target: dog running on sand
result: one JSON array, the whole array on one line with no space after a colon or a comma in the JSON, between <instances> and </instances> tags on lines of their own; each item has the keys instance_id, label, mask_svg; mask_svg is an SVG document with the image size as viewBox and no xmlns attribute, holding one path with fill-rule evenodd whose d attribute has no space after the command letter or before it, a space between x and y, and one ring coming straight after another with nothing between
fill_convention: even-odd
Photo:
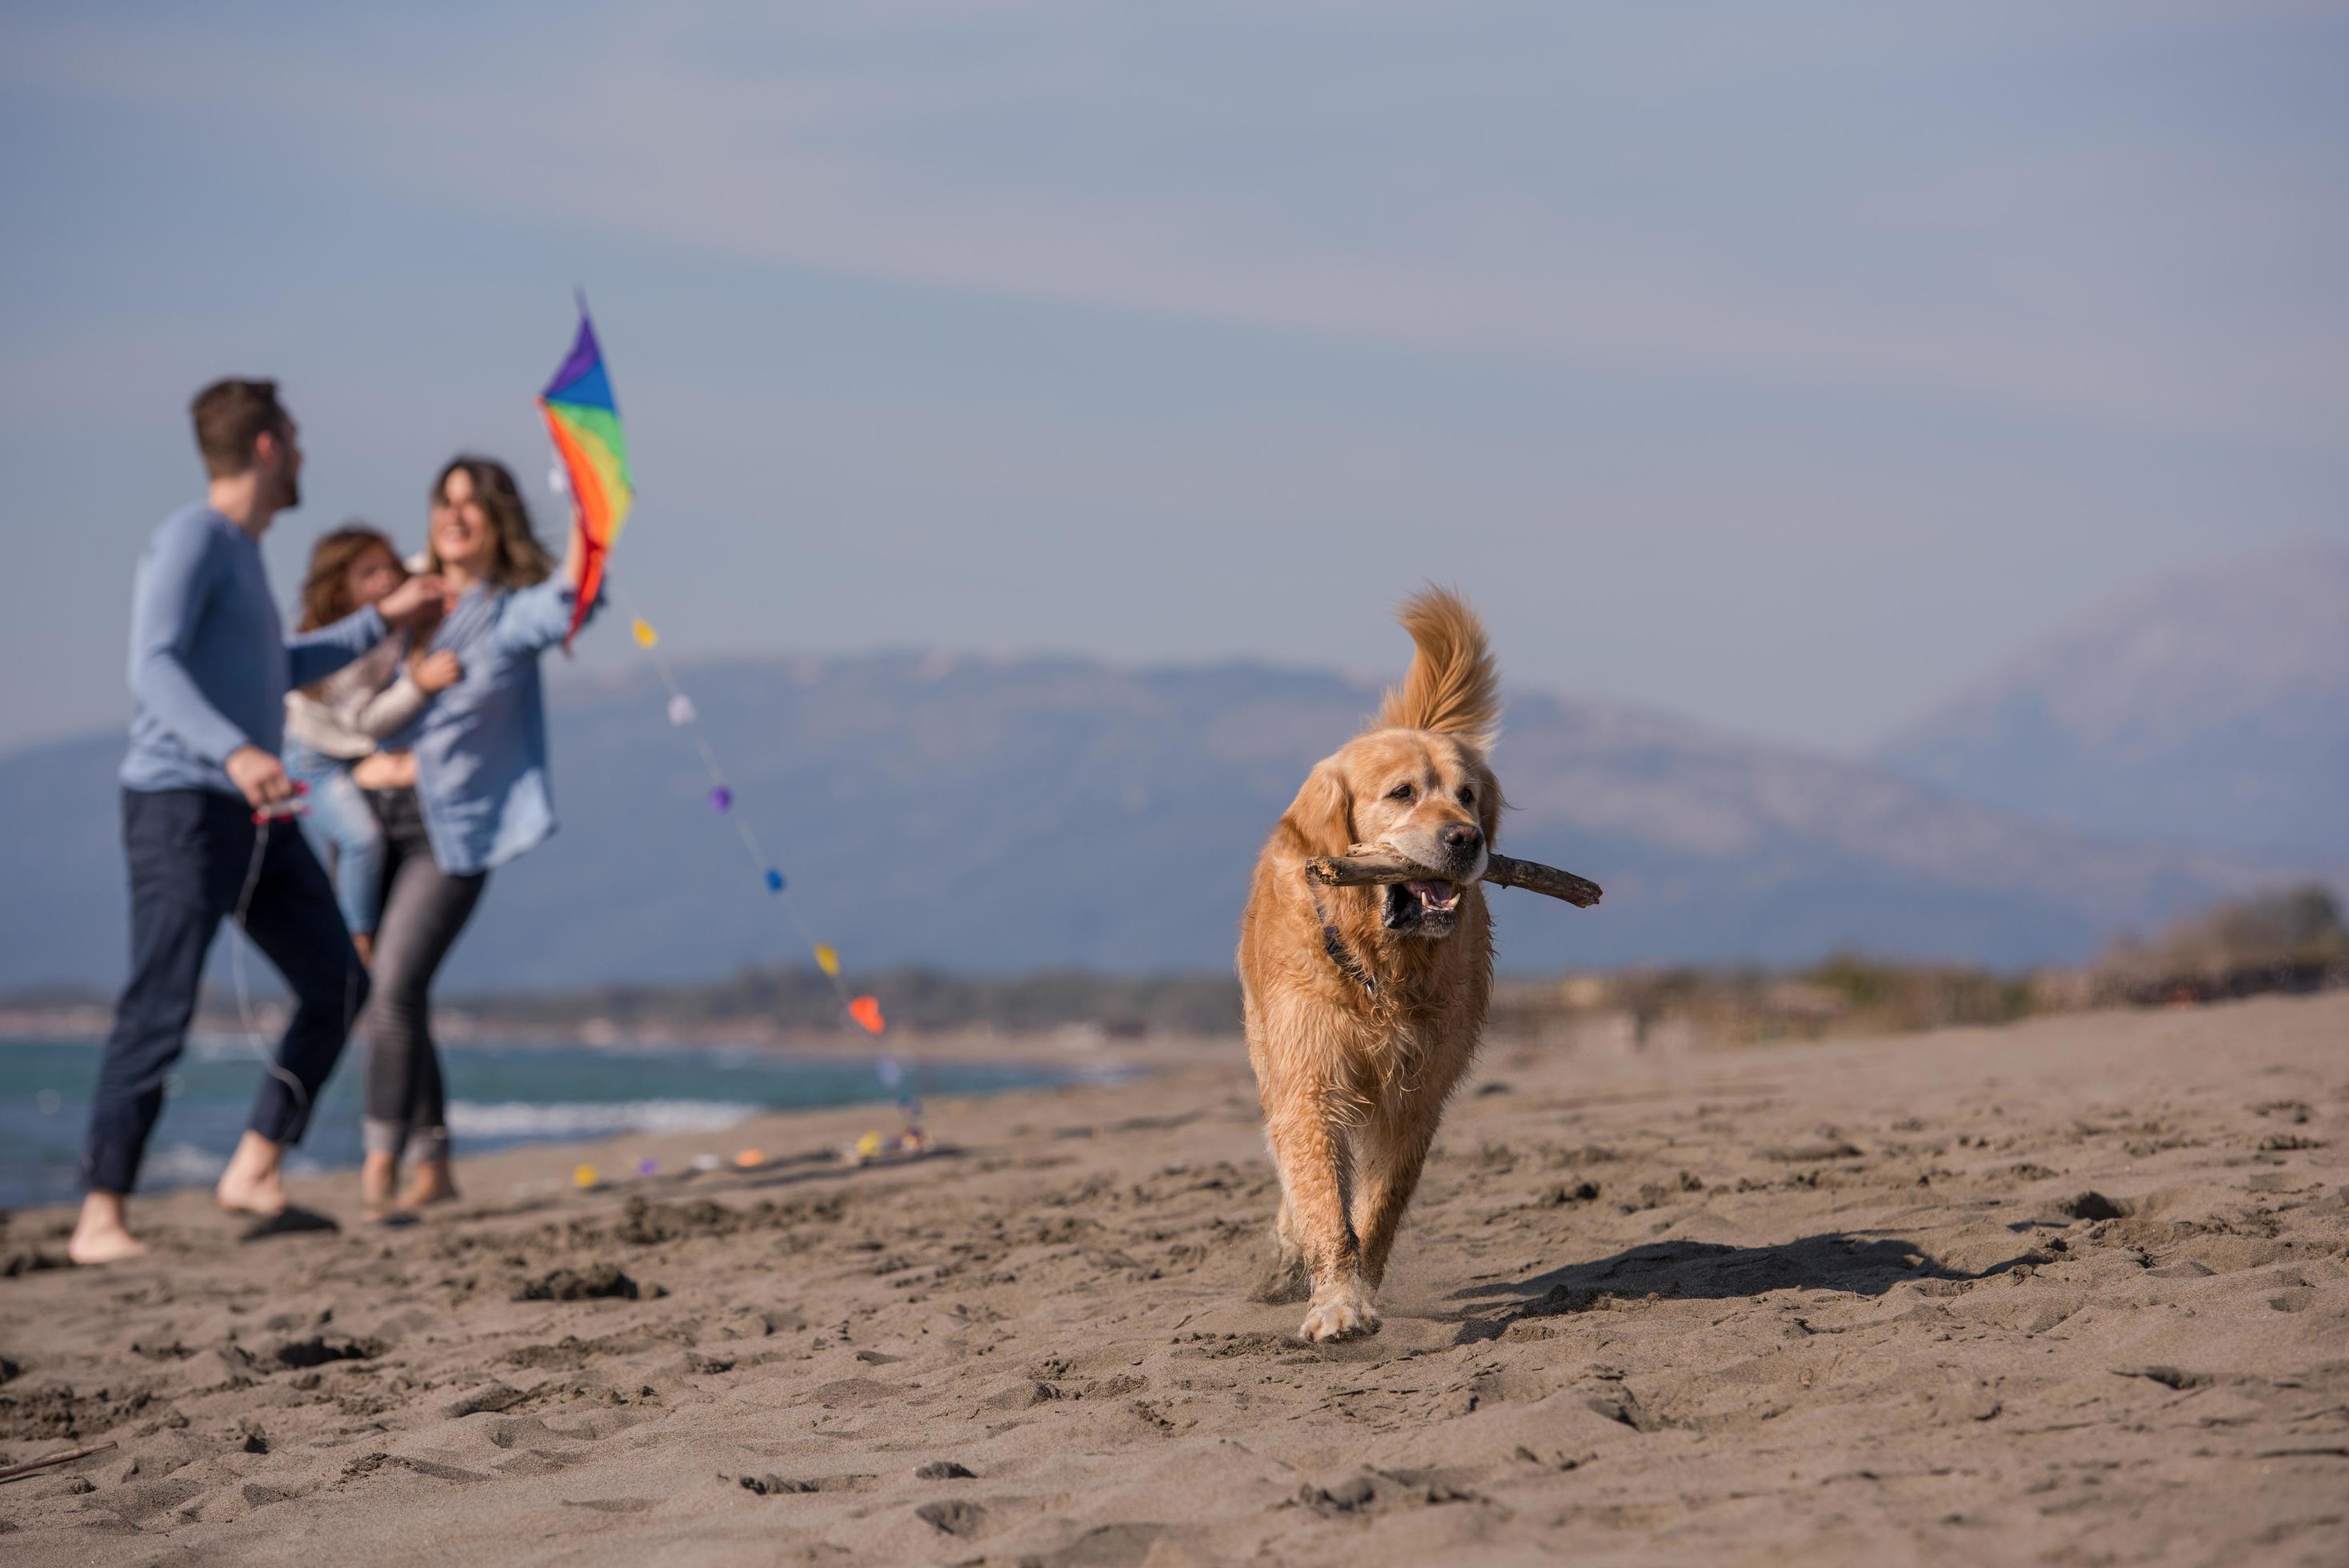
<instances>
[{"instance_id":1,"label":"dog running on sand","mask_svg":"<svg viewBox=\"0 0 2349 1568\"><path fill-rule=\"evenodd\" d=\"M1433 587L1406 602L1399 616L1416 647L1404 684L1387 692L1376 724L1314 768L1258 857L1237 953L1248 1046L1283 1196L1275 1223L1277 1272L1262 1294L1268 1299L1310 1299L1300 1334L1316 1342L1377 1331L1376 1292L1446 1101L1473 1058L1485 1018L1492 981L1493 934L1481 886L1505 801L1485 756L1497 733L1497 675L1481 621L1455 593ZM1321 888L1308 881L1305 861L1361 845L1385 847L1444 879L1365 887Z\"/></svg>"}]
</instances>

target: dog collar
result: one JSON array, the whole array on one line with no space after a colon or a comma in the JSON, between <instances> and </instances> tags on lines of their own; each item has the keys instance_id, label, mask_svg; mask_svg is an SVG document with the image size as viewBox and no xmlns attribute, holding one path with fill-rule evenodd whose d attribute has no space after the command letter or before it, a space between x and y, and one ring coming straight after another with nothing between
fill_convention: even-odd
<instances>
[{"instance_id":1,"label":"dog collar","mask_svg":"<svg viewBox=\"0 0 2349 1568\"><path fill-rule=\"evenodd\" d=\"M1316 885L1308 879L1309 892L1317 919L1320 924L1325 952L1340 973L1356 982L1369 995L1375 997L1378 992L1375 981L1359 963L1342 934L1331 920Z\"/></svg>"}]
</instances>

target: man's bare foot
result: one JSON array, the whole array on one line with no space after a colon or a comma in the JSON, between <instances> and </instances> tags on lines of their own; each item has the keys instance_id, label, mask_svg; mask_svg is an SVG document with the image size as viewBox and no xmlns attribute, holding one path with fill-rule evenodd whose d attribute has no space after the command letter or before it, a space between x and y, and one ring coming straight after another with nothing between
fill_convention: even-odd
<instances>
[{"instance_id":1,"label":"man's bare foot","mask_svg":"<svg viewBox=\"0 0 2349 1568\"><path fill-rule=\"evenodd\" d=\"M273 1219L282 1214L288 1206L279 1171L284 1147L248 1130L243 1136L215 1189L217 1202L223 1211Z\"/></svg>"},{"instance_id":2,"label":"man's bare foot","mask_svg":"<svg viewBox=\"0 0 2349 1568\"><path fill-rule=\"evenodd\" d=\"M78 1265L97 1265L129 1260L147 1255L150 1249L119 1224L93 1224L85 1220L78 1222L67 1244L67 1254L72 1263Z\"/></svg>"},{"instance_id":3,"label":"man's bare foot","mask_svg":"<svg viewBox=\"0 0 2349 1568\"><path fill-rule=\"evenodd\" d=\"M399 1198L399 1207L410 1210L457 1200L460 1195L453 1180L451 1163L445 1158L425 1161L416 1170L408 1186Z\"/></svg>"},{"instance_id":4,"label":"man's bare foot","mask_svg":"<svg viewBox=\"0 0 2349 1568\"><path fill-rule=\"evenodd\" d=\"M392 1216L396 1207L394 1194L398 1176L398 1161L396 1154L369 1152L364 1156L360 1172L364 1216L371 1222L378 1222Z\"/></svg>"},{"instance_id":5,"label":"man's bare foot","mask_svg":"<svg viewBox=\"0 0 2349 1568\"><path fill-rule=\"evenodd\" d=\"M67 1246L68 1256L75 1264L94 1265L123 1261L145 1255L150 1249L129 1233L125 1221L123 1197L119 1194L93 1191L86 1195L84 1205Z\"/></svg>"}]
</instances>

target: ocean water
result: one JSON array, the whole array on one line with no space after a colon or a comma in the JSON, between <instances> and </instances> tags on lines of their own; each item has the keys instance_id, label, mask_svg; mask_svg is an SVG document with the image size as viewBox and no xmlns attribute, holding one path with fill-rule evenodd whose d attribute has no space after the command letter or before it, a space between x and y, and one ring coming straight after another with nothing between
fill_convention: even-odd
<instances>
[{"instance_id":1,"label":"ocean water","mask_svg":"<svg viewBox=\"0 0 2349 1568\"><path fill-rule=\"evenodd\" d=\"M974 1095L1066 1083L1088 1074L1024 1063L905 1065L901 1088L885 1086L874 1057L809 1057L728 1047L609 1047L517 1043L444 1047L451 1133L460 1154L539 1141L576 1140L630 1132L709 1132L713 1154L731 1155L723 1130L760 1112L892 1101L905 1092L926 1098ZM97 1041L0 1040L0 1208L68 1202L78 1196L79 1150L100 1056ZM243 1037L193 1037L166 1083L167 1101L140 1178L144 1191L213 1180L237 1140L264 1069ZM354 1043L338 1067L289 1170L300 1173L358 1163L363 1043ZM895 1131L896 1112L876 1112L875 1126Z\"/></svg>"}]
</instances>

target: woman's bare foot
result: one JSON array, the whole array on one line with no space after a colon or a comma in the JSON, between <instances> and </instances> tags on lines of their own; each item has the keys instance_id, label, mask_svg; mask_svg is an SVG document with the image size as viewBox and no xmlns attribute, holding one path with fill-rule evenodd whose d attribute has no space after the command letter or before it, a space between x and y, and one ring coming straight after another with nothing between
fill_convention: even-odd
<instances>
[{"instance_id":1,"label":"woman's bare foot","mask_svg":"<svg viewBox=\"0 0 2349 1568\"><path fill-rule=\"evenodd\" d=\"M398 1176L398 1157L388 1153L369 1152L364 1156L360 1172L363 1207L366 1218L371 1222L378 1222L390 1217L396 1209L394 1194Z\"/></svg>"},{"instance_id":2,"label":"woman's bare foot","mask_svg":"<svg viewBox=\"0 0 2349 1568\"><path fill-rule=\"evenodd\" d=\"M78 1222L67 1247L69 1259L78 1265L95 1265L128 1260L145 1255L150 1249L128 1232L124 1212L124 1200L120 1194L93 1191L87 1194Z\"/></svg>"},{"instance_id":3,"label":"woman's bare foot","mask_svg":"<svg viewBox=\"0 0 2349 1568\"><path fill-rule=\"evenodd\" d=\"M248 1130L243 1136L215 1189L217 1202L224 1211L271 1219L285 1213L288 1202L279 1176L284 1147Z\"/></svg>"},{"instance_id":4,"label":"woman's bare foot","mask_svg":"<svg viewBox=\"0 0 2349 1568\"><path fill-rule=\"evenodd\" d=\"M433 1204L455 1201L460 1195L455 1184L450 1161L445 1158L426 1161L419 1164L399 1199L400 1208L412 1210Z\"/></svg>"},{"instance_id":5,"label":"woman's bare foot","mask_svg":"<svg viewBox=\"0 0 2349 1568\"><path fill-rule=\"evenodd\" d=\"M363 965L372 969L373 936L371 933L353 933L351 938L354 947Z\"/></svg>"}]
</instances>

